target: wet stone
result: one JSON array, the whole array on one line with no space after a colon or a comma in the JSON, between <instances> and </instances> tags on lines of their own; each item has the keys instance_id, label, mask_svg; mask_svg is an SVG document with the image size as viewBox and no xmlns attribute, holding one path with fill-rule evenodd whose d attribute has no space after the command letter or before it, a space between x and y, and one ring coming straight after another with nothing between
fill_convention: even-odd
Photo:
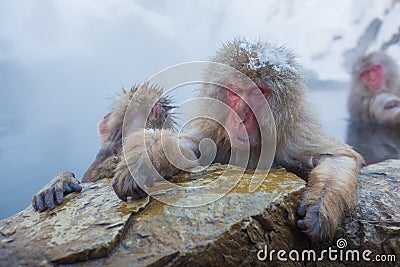
<instances>
[{"instance_id":1,"label":"wet stone","mask_svg":"<svg viewBox=\"0 0 400 267\"><path fill-rule=\"evenodd\" d=\"M11 217L0 222L0 240L3 245L0 249L0 254L14 250L17 256L19 251L38 251L37 255L43 255L44 258L57 263L66 263L107 256L118 241L131 215L144 208L149 202L148 198L141 200L124 203L118 199L112 189L111 179L106 179L97 183L82 184L83 188L82 193L74 193L66 196L63 205L57 207L53 210L41 213L34 210L31 205L24 210Z\"/></svg>"},{"instance_id":2,"label":"wet stone","mask_svg":"<svg viewBox=\"0 0 400 267\"><path fill-rule=\"evenodd\" d=\"M325 248L336 245L337 240L342 239L346 239L346 245L343 251L352 250L356 250L360 252L367 250L372 251L371 260L376 255L395 255L396 261L382 263L382 266L400 266L400 160L388 160L383 162L367 166L362 168L359 176L358 195L358 203L354 212L344 220L343 224L338 230L334 240L325 244L318 244L319 247ZM363 261L357 262L349 262L343 261L352 266L377 266L377 262L367 262ZM320 266L338 266L331 262L325 262Z\"/></svg>"},{"instance_id":3,"label":"wet stone","mask_svg":"<svg viewBox=\"0 0 400 267\"><path fill-rule=\"evenodd\" d=\"M185 188L182 192L172 189L165 191L165 185L160 186L157 194L174 205L169 205L155 199L124 202L117 198L108 179L94 183L84 184L82 192L68 195L64 204L49 212L38 213L30 206L22 212L0 222L0 266L50 266L54 264L72 263L76 266L250 266L268 265L272 262L259 262L256 252L268 245L268 250L302 251L308 249L320 250L336 244L336 240L343 237L347 242L347 249L371 250L375 254L392 254L400 258L399 248L400 244L400 160L391 160L362 168L359 178L358 204L354 212L347 217L339 229L335 238L322 243L313 243L296 227L298 203L305 188L305 182L296 176L281 169L258 173L256 178L265 179L255 192L248 192L254 172L235 167L217 164L196 174L180 173L171 180ZM275 262L273 266L368 266L365 262ZM184 207L191 201L200 202L225 193L220 189L226 185L235 187L224 196L207 204L194 207ZM386 265L395 267L398 262Z\"/></svg>"},{"instance_id":4,"label":"wet stone","mask_svg":"<svg viewBox=\"0 0 400 267\"><path fill-rule=\"evenodd\" d=\"M253 193L248 190L253 171L245 171L243 176L237 185L225 196L206 205L191 208L164 204L156 200L152 200L149 206L139 215L135 216L121 243L109 257L80 264L77 266L98 266L102 265L119 266L220 266L253 265L259 262L256 255L258 250L267 244L277 248L288 249L294 246L305 248L308 243L304 242L305 236L296 227L296 210L298 202L305 187L305 182L293 174L287 172L283 169L276 169L268 173L260 173L265 179L261 186ZM243 172L241 168L231 167L226 171L227 166L221 165L214 165L211 172L205 171L202 175L194 174L182 173L174 177L175 181L189 187L207 184L218 179L219 181L206 192L200 191L198 196L199 200L207 195L219 193L218 189L221 183L225 184L234 183ZM168 200L175 200L175 204L185 203L186 194L182 194ZM174 195L174 191L168 193Z\"/></svg>"}]
</instances>

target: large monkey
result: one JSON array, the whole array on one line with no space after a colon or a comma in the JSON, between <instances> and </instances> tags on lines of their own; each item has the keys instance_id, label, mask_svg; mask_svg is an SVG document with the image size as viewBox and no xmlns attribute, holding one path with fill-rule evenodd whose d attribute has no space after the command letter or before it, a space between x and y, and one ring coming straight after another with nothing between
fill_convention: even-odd
<instances>
[{"instance_id":1,"label":"large monkey","mask_svg":"<svg viewBox=\"0 0 400 267\"><path fill-rule=\"evenodd\" d=\"M184 133L178 135L171 131L163 130L136 132L124 139L125 161L118 164L113 181L114 190L120 199L125 200L129 197L138 198L147 195L141 187L150 186L161 176L167 178L179 171L175 164L170 164L171 152L168 159L163 149L163 145L170 149L178 148L187 160L180 165L189 168L191 163L195 166L203 155L199 145L202 139L209 138L216 142L217 152L214 162L228 163L232 148L240 150L242 146L250 146L250 158L247 168L255 168L260 156L261 133L259 129L271 127L269 118L259 121L255 115L267 101L271 108L276 124L277 141L274 165L281 166L307 174L305 178L308 182L307 187L298 210L299 215L305 217L297 221L298 226L312 238L319 239L333 236L346 211L351 210L355 206L357 187L357 177L359 168L363 161L362 157L348 146L324 134L304 98L303 74L293 55L283 47L278 47L259 41L234 40L225 44L215 55L212 61L230 66L250 77L253 82L249 82L239 79L230 73L209 69L206 75L212 75L212 83L205 84L200 91L201 96L217 99L230 107L232 111L227 113L208 105L200 105L194 108L205 115L210 111L215 114L223 114L224 126L206 119L199 120ZM148 166L149 159L153 166ZM176 162L181 159L171 159Z\"/></svg>"},{"instance_id":2,"label":"large monkey","mask_svg":"<svg viewBox=\"0 0 400 267\"><path fill-rule=\"evenodd\" d=\"M354 63L352 71L352 80L351 91L349 97L348 106L352 120L388 125L400 125L400 77L398 67L395 61L383 52L375 52L360 58Z\"/></svg>"},{"instance_id":3,"label":"large monkey","mask_svg":"<svg viewBox=\"0 0 400 267\"><path fill-rule=\"evenodd\" d=\"M99 133L101 141L101 147L95 159L83 176L82 182L93 182L105 178L110 178L114 176L116 167L121 160L122 154L122 125L125 114L127 123L125 126L128 131L134 132L145 125L147 129L173 129L174 125L173 115L171 113L171 99L167 97L162 97L162 91L156 87L148 84L144 84L140 86L134 86L128 91L123 90L117 97L111 112L104 117L99 124ZM32 204L34 208L40 211L54 209L56 204L62 204L64 195L73 192L80 192L82 188L72 172L62 172L54 178L42 189L33 197ZM140 87L146 93L132 99L132 103L130 103L133 96ZM154 107L150 107L152 99L159 99Z\"/></svg>"}]
</instances>

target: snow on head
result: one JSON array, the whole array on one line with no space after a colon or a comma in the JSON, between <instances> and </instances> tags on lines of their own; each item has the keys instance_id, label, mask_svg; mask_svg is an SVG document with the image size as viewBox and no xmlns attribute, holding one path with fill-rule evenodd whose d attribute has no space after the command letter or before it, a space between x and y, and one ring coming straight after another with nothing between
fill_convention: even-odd
<instances>
[{"instance_id":1,"label":"snow on head","mask_svg":"<svg viewBox=\"0 0 400 267\"><path fill-rule=\"evenodd\" d=\"M248 62L246 66L250 69L256 71L262 68L267 66L271 66L275 71L280 72L290 72L296 74L298 72L296 68L293 55L287 51L282 47L275 47L268 43L264 43L258 42L252 43L245 41L240 41L238 45L240 49L249 55Z\"/></svg>"}]
</instances>

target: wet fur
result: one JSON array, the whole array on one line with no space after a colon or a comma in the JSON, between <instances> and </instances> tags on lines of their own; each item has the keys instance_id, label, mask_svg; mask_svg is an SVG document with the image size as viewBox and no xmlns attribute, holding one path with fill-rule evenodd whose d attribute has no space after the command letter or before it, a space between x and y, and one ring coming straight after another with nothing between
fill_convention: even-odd
<instances>
[{"instance_id":1,"label":"wet fur","mask_svg":"<svg viewBox=\"0 0 400 267\"><path fill-rule=\"evenodd\" d=\"M113 178L118 167L129 172L125 173L119 173L119 175L130 175L128 168L120 167L125 164L122 151L122 131L125 112L127 115L127 127L132 131L143 131L143 128L135 128L131 125L142 125L149 129L157 129L163 127L167 129L173 129L174 125L173 116L170 111L172 107L171 100L167 97L161 97L162 92L159 88L146 84L132 87L129 91L123 90L116 98L112 110L101 135L101 147L94 160L82 178L82 182L93 182L105 178ZM41 211L54 209L56 205L63 203L63 195L73 192L80 192L81 188L80 183L72 172L62 172L53 179L33 197L32 204L35 209ZM142 114L150 111L152 107L154 99L159 99L159 102L165 111L165 117L161 118L157 118L154 114ZM132 100L133 96L139 88L146 90Z\"/></svg>"},{"instance_id":2,"label":"wet fur","mask_svg":"<svg viewBox=\"0 0 400 267\"><path fill-rule=\"evenodd\" d=\"M158 87L144 83L140 88L146 90L132 98L139 88L139 86L132 87L129 91L124 90L115 98L114 106L106 123L104 131L105 132L101 147L94 161L86 172L83 177L82 182L93 182L101 179L114 177L116 169L122 158L122 129L125 115L126 117L125 121L128 125L124 126L132 131L138 130L129 126L129 122L133 121L138 117L148 118L147 114L141 114L147 111L151 110L153 103L150 103L155 99L160 99L159 103L165 107L168 114L171 101L168 97L161 98L162 92ZM173 118L170 117L166 120L147 119L146 124L146 129L158 129L162 127L166 129L173 129L174 125ZM137 125L145 125L144 122L138 122Z\"/></svg>"},{"instance_id":3,"label":"wet fur","mask_svg":"<svg viewBox=\"0 0 400 267\"><path fill-rule=\"evenodd\" d=\"M254 43L241 39L236 39L224 45L211 60L231 66L249 76L254 82L261 81L268 85L272 91L272 97L269 101L277 128L277 144L274 162L275 166L283 166L309 175L305 178L308 183L298 212L305 217L297 222L299 227L313 239L322 239L332 237L345 213L353 209L356 201L357 179L359 168L363 161L362 157L348 146L325 134L305 99L303 73L293 54L283 47L276 47L268 43L259 41ZM127 153L126 162L134 173L136 178L145 180L152 176L151 172L146 166L151 162L155 170L164 177L169 177L180 170L169 163L161 147L161 137L164 133L168 140L163 143L173 147L179 147L190 160L198 153L198 144L201 139L207 137L215 141L218 148L218 153L215 161L225 163L229 157L230 149L229 139L224 129L214 122L207 120L198 122L184 134L179 137L171 131L166 130L146 131L146 137L152 142L144 144L143 138L133 135L128 136L125 147ZM119 165L117 173L114 179L114 189L119 197L124 200L129 196L137 197L142 194L126 169L126 165ZM263 67L256 70L249 68L249 59L255 53L266 51L270 54L279 56L283 61L278 67L268 63ZM218 99L226 103L225 95L219 86L207 84L200 90L200 95ZM247 168L254 168L259 156L259 149L256 145L251 150L250 162ZM205 113L221 114L217 107L199 106L195 108L200 114ZM213 73L214 70L209 70L208 74L221 83L230 75L226 73ZM253 50L252 55L242 49L244 44ZM141 146L149 154L141 153L136 153ZM268 126L271 121L266 116L263 122Z\"/></svg>"}]
</instances>

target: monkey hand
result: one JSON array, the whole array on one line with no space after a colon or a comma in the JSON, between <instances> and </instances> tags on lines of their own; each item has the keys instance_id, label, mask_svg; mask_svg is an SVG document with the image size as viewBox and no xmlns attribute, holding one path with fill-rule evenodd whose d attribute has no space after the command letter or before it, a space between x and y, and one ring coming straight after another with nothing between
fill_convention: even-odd
<instances>
[{"instance_id":1,"label":"monkey hand","mask_svg":"<svg viewBox=\"0 0 400 267\"><path fill-rule=\"evenodd\" d=\"M346 213L352 211L357 201L357 176L359 167L363 161L362 157L355 152L351 152L346 155L333 155L327 154L319 157L317 166L309 173L306 191L304 193L298 209L298 214L305 217L297 221L298 227L313 240L321 240L334 237L335 233ZM347 146L342 146L344 152Z\"/></svg>"},{"instance_id":2,"label":"monkey hand","mask_svg":"<svg viewBox=\"0 0 400 267\"><path fill-rule=\"evenodd\" d=\"M386 103L385 102L384 109L392 109L396 107L400 107L400 100L398 99L393 99L391 100Z\"/></svg>"},{"instance_id":3,"label":"monkey hand","mask_svg":"<svg viewBox=\"0 0 400 267\"><path fill-rule=\"evenodd\" d=\"M307 207L306 202L302 199L298 208L297 212L300 216L304 218L297 221L297 226L305 233L310 237L312 238L319 237L323 231L322 227L327 223L327 218L323 218L320 213L320 206L318 205L314 205Z\"/></svg>"},{"instance_id":4,"label":"monkey hand","mask_svg":"<svg viewBox=\"0 0 400 267\"><path fill-rule=\"evenodd\" d=\"M166 111L163 107L161 103L157 102L155 105L152 109L147 121L147 127L152 128L158 128L158 129L162 128L162 126L166 118Z\"/></svg>"},{"instance_id":5,"label":"monkey hand","mask_svg":"<svg viewBox=\"0 0 400 267\"><path fill-rule=\"evenodd\" d=\"M36 194L34 196L32 200L32 205L36 210L43 211L47 209L51 210L55 208L56 204L60 205L63 201L63 196L70 193L75 192L81 192L82 188L79 181L75 177L75 175L71 172L62 172L54 178L42 189Z\"/></svg>"},{"instance_id":6,"label":"monkey hand","mask_svg":"<svg viewBox=\"0 0 400 267\"><path fill-rule=\"evenodd\" d=\"M146 197L147 193L142 190L137 183L133 178L128 167L123 160L117 167L117 170L112 183L114 191L121 200L126 201L128 196L137 199ZM153 181L148 180L147 185L152 186Z\"/></svg>"},{"instance_id":7,"label":"monkey hand","mask_svg":"<svg viewBox=\"0 0 400 267\"><path fill-rule=\"evenodd\" d=\"M381 124L385 124L398 125L400 122L400 98L395 95L387 93L382 93L376 96L375 96L371 103L369 108L369 112L373 117L375 121Z\"/></svg>"},{"instance_id":8,"label":"monkey hand","mask_svg":"<svg viewBox=\"0 0 400 267\"><path fill-rule=\"evenodd\" d=\"M196 146L191 140L183 137L179 138L174 132L166 130L157 130L153 131L147 130L139 130L128 135L124 142L124 159L117 166L115 175L113 181L113 187L115 192L120 199L126 201L127 197L140 198L148 196L143 187L152 187L155 183L172 176L181 170L187 170L198 165L197 158L194 150Z\"/></svg>"}]
</instances>

